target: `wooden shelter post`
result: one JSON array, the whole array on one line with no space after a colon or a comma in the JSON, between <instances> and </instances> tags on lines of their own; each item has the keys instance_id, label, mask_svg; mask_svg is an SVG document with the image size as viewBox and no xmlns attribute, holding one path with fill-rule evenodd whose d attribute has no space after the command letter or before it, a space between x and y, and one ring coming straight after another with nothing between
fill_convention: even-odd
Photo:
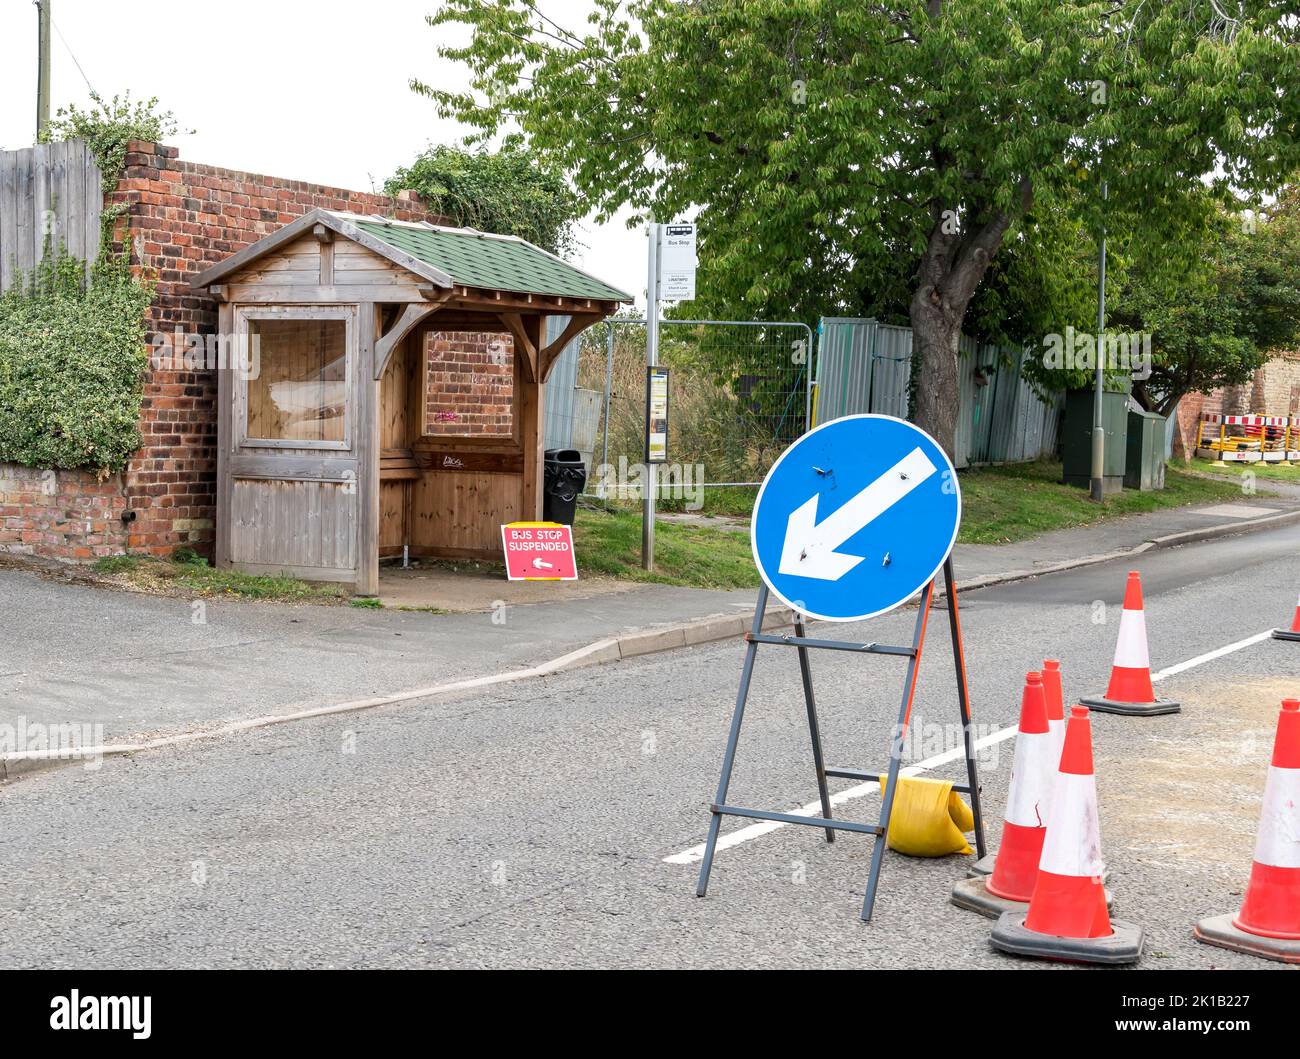
<instances>
[{"instance_id":1,"label":"wooden shelter post","mask_svg":"<svg viewBox=\"0 0 1300 1059\"><path fill-rule=\"evenodd\" d=\"M358 350L357 467L357 480L354 484L358 492L358 538L356 595L370 597L377 596L379 588L380 461L380 385L375 373L376 348L379 338L380 316L376 302L365 302L360 305L358 320L359 342Z\"/></svg>"}]
</instances>

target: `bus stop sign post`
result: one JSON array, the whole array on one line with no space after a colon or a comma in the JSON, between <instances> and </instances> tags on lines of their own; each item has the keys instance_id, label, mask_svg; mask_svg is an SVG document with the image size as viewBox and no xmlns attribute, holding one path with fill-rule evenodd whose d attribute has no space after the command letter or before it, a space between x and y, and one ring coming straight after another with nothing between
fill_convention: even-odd
<instances>
[{"instance_id":1,"label":"bus stop sign post","mask_svg":"<svg viewBox=\"0 0 1300 1059\"><path fill-rule=\"evenodd\" d=\"M936 583L942 572L947 602L968 782L952 788L970 796L978 858L986 854L962 637L951 554L960 521L961 501L955 470L946 454L928 434L908 422L886 416L860 415L834 420L812 430L783 453L766 477L755 504L751 536L754 559L763 582L750 633L697 887L697 896L705 896L724 815L818 827L832 843L837 829L875 837L861 919L871 919ZM808 816L728 805L727 796L759 645L795 647L798 659L822 817ZM831 650L906 659L902 696L886 774L825 765L810 666L810 650ZM816 639L807 636L807 617L839 622L862 621L899 608L920 593L920 604L910 647ZM827 780L886 781L879 822L870 824L833 819ZM772 594L794 611L794 636L764 634L763 619Z\"/></svg>"}]
</instances>

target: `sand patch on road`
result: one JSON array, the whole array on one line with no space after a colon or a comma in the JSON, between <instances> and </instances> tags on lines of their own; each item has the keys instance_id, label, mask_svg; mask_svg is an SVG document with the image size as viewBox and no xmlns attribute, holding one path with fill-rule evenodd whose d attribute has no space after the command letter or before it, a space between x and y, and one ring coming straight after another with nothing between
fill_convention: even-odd
<instances>
[{"instance_id":1,"label":"sand patch on road","mask_svg":"<svg viewBox=\"0 0 1300 1059\"><path fill-rule=\"evenodd\" d=\"M1183 695L1183 713L1158 719L1095 717L1094 728L1104 844L1116 855L1122 848L1142 855L1146 862L1184 870L1194 865L1242 872L1250 867L1261 799L1281 700L1300 693L1293 680L1261 679L1198 683L1195 696Z\"/></svg>"}]
</instances>

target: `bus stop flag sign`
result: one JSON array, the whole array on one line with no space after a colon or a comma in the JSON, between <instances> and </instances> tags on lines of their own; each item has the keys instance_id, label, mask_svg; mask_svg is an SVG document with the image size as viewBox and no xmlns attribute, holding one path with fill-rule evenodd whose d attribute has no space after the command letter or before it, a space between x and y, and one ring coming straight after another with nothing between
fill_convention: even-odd
<instances>
[{"instance_id":1,"label":"bus stop flag sign","mask_svg":"<svg viewBox=\"0 0 1300 1059\"><path fill-rule=\"evenodd\" d=\"M882 415L856 415L830 421L804 435L780 456L766 477L756 501L751 531L753 553L760 576L776 596L794 609L816 619L847 622L865 619L893 610L913 597L938 574L956 542L962 502L955 469L947 455L930 435L906 421Z\"/></svg>"}]
</instances>

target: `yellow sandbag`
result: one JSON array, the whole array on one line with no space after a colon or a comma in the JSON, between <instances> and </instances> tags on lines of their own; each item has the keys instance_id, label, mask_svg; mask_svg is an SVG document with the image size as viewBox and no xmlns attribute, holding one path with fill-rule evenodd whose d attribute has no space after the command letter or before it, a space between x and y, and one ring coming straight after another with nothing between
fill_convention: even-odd
<instances>
[{"instance_id":1,"label":"yellow sandbag","mask_svg":"<svg viewBox=\"0 0 1300 1059\"><path fill-rule=\"evenodd\" d=\"M915 777L900 777L899 789L893 803L887 842L889 848L907 855L922 857L939 857L956 853L969 854L973 852L962 833L974 830L974 818L970 809L952 789L952 781ZM885 791L885 777L880 777L882 797Z\"/></svg>"},{"instance_id":2,"label":"yellow sandbag","mask_svg":"<svg viewBox=\"0 0 1300 1059\"><path fill-rule=\"evenodd\" d=\"M967 833L973 832L975 828L975 822L973 812L957 793L950 792L949 797L948 808L952 822L960 832ZM961 852L973 852L968 848Z\"/></svg>"}]
</instances>

